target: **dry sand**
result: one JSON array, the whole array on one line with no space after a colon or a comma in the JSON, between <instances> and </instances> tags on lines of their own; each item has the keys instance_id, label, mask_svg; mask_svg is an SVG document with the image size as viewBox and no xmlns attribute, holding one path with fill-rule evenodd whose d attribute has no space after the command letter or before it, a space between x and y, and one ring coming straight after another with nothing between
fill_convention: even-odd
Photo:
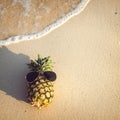
<instances>
[{"instance_id":1,"label":"dry sand","mask_svg":"<svg viewBox=\"0 0 120 120\"><path fill-rule=\"evenodd\" d=\"M29 41L19 43L0 48L0 120L120 120L120 32L120 0L92 0L83 12L70 20L65 24L52 32L46 36L38 40ZM26 64L30 58L36 58L38 53L42 54L44 56L50 55L56 63L54 68L58 76L57 80L55 84L55 97L53 103L47 107L41 110L35 108L26 103L26 83L24 77L28 71Z\"/></svg>"}]
</instances>

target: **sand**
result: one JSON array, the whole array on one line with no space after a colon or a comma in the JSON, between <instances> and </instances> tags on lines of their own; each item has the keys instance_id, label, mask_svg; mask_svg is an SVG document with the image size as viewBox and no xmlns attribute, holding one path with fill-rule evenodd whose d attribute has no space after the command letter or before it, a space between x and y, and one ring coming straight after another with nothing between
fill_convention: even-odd
<instances>
[{"instance_id":1,"label":"sand","mask_svg":"<svg viewBox=\"0 0 120 120\"><path fill-rule=\"evenodd\" d=\"M73 18L63 25L62 26L43 37L38 40L33 40L10 45L6 46L1 46L0 51L0 109L0 120L63 120L120 120L120 61L120 32L119 34L120 28L120 0L92 0L88 5L84 11L77 16ZM57 80L55 83L55 96L52 104L45 108L41 110L35 108L26 103L26 82L24 77L28 71L26 63L28 63L30 58L36 58L39 52L42 56L46 56L50 55L56 63L54 66L54 70L57 74Z\"/></svg>"}]
</instances>

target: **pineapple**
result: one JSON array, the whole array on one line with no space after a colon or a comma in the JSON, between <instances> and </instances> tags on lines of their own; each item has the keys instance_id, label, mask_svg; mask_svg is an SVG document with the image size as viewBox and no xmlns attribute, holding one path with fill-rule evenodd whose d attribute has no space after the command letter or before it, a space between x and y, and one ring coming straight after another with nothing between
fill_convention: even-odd
<instances>
[{"instance_id":1,"label":"pineapple","mask_svg":"<svg viewBox=\"0 0 120 120\"><path fill-rule=\"evenodd\" d=\"M55 72L52 71L53 65L53 63L50 57L50 56L42 58L39 54L37 60L30 60L32 61L28 64L27 64L30 70L30 72L26 75L26 79L28 84L28 100L33 106L37 106L35 107L41 108L50 104L51 103L54 96L54 81L56 80L56 76Z\"/></svg>"}]
</instances>

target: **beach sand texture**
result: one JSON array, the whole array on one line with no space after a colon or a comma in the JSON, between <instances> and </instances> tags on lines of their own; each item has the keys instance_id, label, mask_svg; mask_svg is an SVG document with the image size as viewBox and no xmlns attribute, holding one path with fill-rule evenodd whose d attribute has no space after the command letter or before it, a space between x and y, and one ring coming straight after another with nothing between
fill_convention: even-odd
<instances>
[{"instance_id":1,"label":"beach sand texture","mask_svg":"<svg viewBox=\"0 0 120 120\"><path fill-rule=\"evenodd\" d=\"M0 120L120 120L120 31L120 1L118 0L92 0L88 5L83 12L76 16L60 27L47 35L37 40L26 41L18 43L0 47ZM29 105L26 101L26 96L27 92L26 87L26 82L24 76L28 73L28 69L26 65L31 58L36 58L39 52L42 56L46 56L50 55L53 59L55 61L54 70L57 74L57 79L55 83L55 96L51 105L43 109L39 110L36 108Z\"/></svg>"}]
</instances>

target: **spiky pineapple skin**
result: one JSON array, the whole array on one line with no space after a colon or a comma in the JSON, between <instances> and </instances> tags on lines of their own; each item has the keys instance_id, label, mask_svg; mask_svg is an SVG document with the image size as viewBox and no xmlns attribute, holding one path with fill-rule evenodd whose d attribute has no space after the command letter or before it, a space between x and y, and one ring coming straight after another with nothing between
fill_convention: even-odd
<instances>
[{"instance_id":1,"label":"spiky pineapple skin","mask_svg":"<svg viewBox=\"0 0 120 120\"><path fill-rule=\"evenodd\" d=\"M40 108L44 107L50 104L51 103L54 96L54 82L52 82L48 80L43 76L39 75L33 82L29 83L28 84L28 99L29 103L33 104L32 105L37 107Z\"/></svg>"}]
</instances>

